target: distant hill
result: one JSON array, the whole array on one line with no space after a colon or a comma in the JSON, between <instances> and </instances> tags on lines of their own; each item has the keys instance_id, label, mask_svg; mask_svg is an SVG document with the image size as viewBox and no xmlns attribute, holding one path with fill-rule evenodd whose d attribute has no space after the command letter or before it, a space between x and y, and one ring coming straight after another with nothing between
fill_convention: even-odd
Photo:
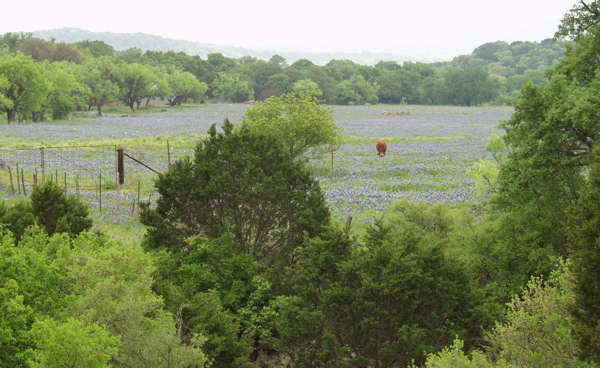
<instances>
[{"instance_id":1,"label":"distant hill","mask_svg":"<svg viewBox=\"0 0 600 368\"><path fill-rule=\"evenodd\" d=\"M59 42L72 43L88 40L97 40L105 42L110 45L118 51L122 51L131 48L139 48L144 52L148 50L159 51L170 51L183 52L189 55L198 55L205 59L208 54L215 53L221 53L227 57L236 58L244 56L251 56L266 60L277 54L285 58L289 64L300 59L307 59L318 65L323 65L332 60L351 60L362 65L373 65L380 61L395 61L399 63L406 61L419 61L428 63L442 61L448 61L458 55L429 53L407 54L368 52L356 53L302 52L257 50L231 46L225 46L164 38L160 36L137 33L132 34L105 32L95 32L74 28L61 28L50 30L39 30L32 33L34 37L46 40L54 39Z\"/></svg>"}]
</instances>

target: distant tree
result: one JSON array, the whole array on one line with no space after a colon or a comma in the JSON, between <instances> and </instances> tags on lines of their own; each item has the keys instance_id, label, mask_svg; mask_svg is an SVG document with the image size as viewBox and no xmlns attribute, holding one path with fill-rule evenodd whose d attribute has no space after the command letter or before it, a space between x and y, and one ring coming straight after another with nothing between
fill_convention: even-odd
<instances>
[{"instance_id":1,"label":"distant tree","mask_svg":"<svg viewBox=\"0 0 600 368\"><path fill-rule=\"evenodd\" d=\"M83 57L74 47L69 44L63 43L57 43L53 41L47 41L35 38L30 38L23 41L23 42L18 49L25 54L30 56L37 61L43 61L54 62L67 61L79 64L83 63Z\"/></svg>"},{"instance_id":2,"label":"distant tree","mask_svg":"<svg viewBox=\"0 0 600 368\"><path fill-rule=\"evenodd\" d=\"M327 75L335 79L338 83L343 81L348 80L357 73L360 65L350 60L335 60L335 59L328 62L324 67L324 69Z\"/></svg>"},{"instance_id":3,"label":"distant tree","mask_svg":"<svg viewBox=\"0 0 600 368\"><path fill-rule=\"evenodd\" d=\"M87 94L86 98L89 107L95 106L97 110L98 115L102 115L102 104L116 101L119 91L119 76L118 65L114 57L100 57L86 60L84 64L84 77L83 82L87 88Z\"/></svg>"},{"instance_id":4,"label":"distant tree","mask_svg":"<svg viewBox=\"0 0 600 368\"><path fill-rule=\"evenodd\" d=\"M264 90L263 92L264 98L260 98L263 100L269 97L274 96L279 96L285 93L292 92L292 85L290 77L283 73L279 73L269 77L265 85L265 90L271 91L268 96L264 94Z\"/></svg>"},{"instance_id":5,"label":"distant tree","mask_svg":"<svg viewBox=\"0 0 600 368\"><path fill-rule=\"evenodd\" d=\"M137 103L138 108L142 100L150 97L154 94L155 88L162 83L162 76L158 76L158 71L149 66L136 63L122 65L119 69L117 83L119 87L119 92L118 96L119 100L124 102L134 112Z\"/></svg>"},{"instance_id":6,"label":"distant tree","mask_svg":"<svg viewBox=\"0 0 600 368\"><path fill-rule=\"evenodd\" d=\"M384 72L375 80L379 88L377 92L379 102L396 104L404 102L409 103L417 103L421 101L421 88L422 81L421 76L417 73L404 70L400 68L389 72Z\"/></svg>"},{"instance_id":7,"label":"distant tree","mask_svg":"<svg viewBox=\"0 0 600 368\"><path fill-rule=\"evenodd\" d=\"M279 140L292 157L296 158L305 156L315 149L317 153L327 151L339 144L341 137L340 129L334 121L331 108L321 104L317 98L310 92L302 92L298 95L294 94L285 94L279 97L272 97L249 108L242 117L242 125L254 131L269 135Z\"/></svg>"},{"instance_id":8,"label":"distant tree","mask_svg":"<svg viewBox=\"0 0 600 368\"><path fill-rule=\"evenodd\" d=\"M232 75L220 72L212 83L213 94L215 97L236 102L242 102L254 99L254 91L251 87L249 82L241 79L238 75Z\"/></svg>"},{"instance_id":9,"label":"distant tree","mask_svg":"<svg viewBox=\"0 0 600 368\"><path fill-rule=\"evenodd\" d=\"M445 97L446 102L455 105L471 106L491 101L499 95L499 85L494 79L490 78L489 73L486 68L479 67L473 68L452 68L446 73L445 78L446 91L447 95Z\"/></svg>"},{"instance_id":10,"label":"distant tree","mask_svg":"<svg viewBox=\"0 0 600 368\"><path fill-rule=\"evenodd\" d=\"M338 102L342 104L363 105L367 103L374 104L378 102L377 94L379 87L376 83L374 84L369 83L362 75L354 75L348 80L341 82L339 86L339 93Z\"/></svg>"},{"instance_id":11,"label":"distant tree","mask_svg":"<svg viewBox=\"0 0 600 368\"><path fill-rule=\"evenodd\" d=\"M226 72L235 67L237 64L236 60L232 58L229 58L220 53L212 53L207 55L207 60L208 66L211 72L215 74L215 75L220 72Z\"/></svg>"},{"instance_id":12,"label":"distant tree","mask_svg":"<svg viewBox=\"0 0 600 368\"><path fill-rule=\"evenodd\" d=\"M265 99L263 92L263 91L268 90L271 88L268 84L269 79L274 75L278 75L282 72L283 68L277 64L271 63L266 62L262 60L259 60L251 64L247 65L249 72L252 76L254 83L253 88L255 92L255 97L261 100Z\"/></svg>"},{"instance_id":13,"label":"distant tree","mask_svg":"<svg viewBox=\"0 0 600 368\"><path fill-rule=\"evenodd\" d=\"M3 111L12 107L13 103L7 96L0 92L0 111ZM9 87L9 82L7 78L1 75L0 76L0 91L5 90Z\"/></svg>"},{"instance_id":14,"label":"distant tree","mask_svg":"<svg viewBox=\"0 0 600 368\"><path fill-rule=\"evenodd\" d=\"M305 79L309 79L316 83L321 91L323 92L323 99L328 103L332 104L337 101L338 93L338 84L336 80L327 74L323 68L306 59L300 59L284 69L283 73L287 75L292 83Z\"/></svg>"},{"instance_id":15,"label":"distant tree","mask_svg":"<svg viewBox=\"0 0 600 368\"><path fill-rule=\"evenodd\" d=\"M279 55L273 55L269 60L268 62L279 66L283 68L283 67L287 66L287 62L285 58Z\"/></svg>"},{"instance_id":16,"label":"distant tree","mask_svg":"<svg viewBox=\"0 0 600 368\"><path fill-rule=\"evenodd\" d=\"M115 49L111 46L103 41L97 40L89 41L91 40L87 40L74 43L73 46L80 51L85 54L95 58L104 56L109 57L114 56L116 53Z\"/></svg>"},{"instance_id":17,"label":"distant tree","mask_svg":"<svg viewBox=\"0 0 600 368\"><path fill-rule=\"evenodd\" d=\"M5 102L0 105L0 112L4 113L9 123L14 122L18 115L22 118L29 116L34 111L39 110L44 102L47 95L51 88L51 86L45 75L43 67L35 62L29 57L20 53L15 56L6 56L0 57L0 75L3 76L3 81L0 85L0 95L5 96L1 99Z\"/></svg>"},{"instance_id":18,"label":"distant tree","mask_svg":"<svg viewBox=\"0 0 600 368\"><path fill-rule=\"evenodd\" d=\"M303 79L305 80L300 80L294 83L293 86L293 90L295 93L306 92L314 94L317 97L322 96L323 93L320 90L317 84L311 80L309 79Z\"/></svg>"},{"instance_id":19,"label":"distant tree","mask_svg":"<svg viewBox=\"0 0 600 368\"><path fill-rule=\"evenodd\" d=\"M188 99L199 100L204 96L208 89L207 83L199 82L192 73L176 70L166 76L170 92L170 93L167 99L171 106L184 104Z\"/></svg>"},{"instance_id":20,"label":"distant tree","mask_svg":"<svg viewBox=\"0 0 600 368\"><path fill-rule=\"evenodd\" d=\"M47 97L43 106L43 110L50 110L53 119L62 119L67 118L68 114L76 110L77 106L85 106L85 100L84 95L85 91L85 87L81 81L83 79L81 66L70 62L54 62L45 64L46 74L51 84L52 88Z\"/></svg>"},{"instance_id":21,"label":"distant tree","mask_svg":"<svg viewBox=\"0 0 600 368\"><path fill-rule=\"evenodd\" d=\"M382 60L375 64L375 68L383 69L388 71L392 71L403 68L397 62L393 61L384 61Z\"/></svg>"},{"instance_id":22,"label":"distant tree","mask_svg":"<svg viewBox=\"0 0 600 368\"><path fill-rule=\"evenodd\" d=\"M138 47L131 47L127 49L119 52L117 52L117 56L121 59L127 63L131 64L134 63L143 63L143 54L142 50Z\"/></svg>"}]
</instances>

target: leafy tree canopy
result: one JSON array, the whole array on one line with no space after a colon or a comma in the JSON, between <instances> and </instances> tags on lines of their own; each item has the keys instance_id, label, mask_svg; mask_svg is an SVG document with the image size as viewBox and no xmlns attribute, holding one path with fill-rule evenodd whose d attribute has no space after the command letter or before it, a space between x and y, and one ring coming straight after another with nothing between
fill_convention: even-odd
<instances>
[{"instance_id":1,"label":"leafy tree canopy","mask_svg":"<svg viewBox=\"0 0 600 368\"><path fill-rule=\"evenodd\" d=\"M293 158L305 156L313 149L316 153L331 149L339 144L341 139L341 130L334 121L331 108L320 104L316 97L310 92L301 92L297 95L292 93L283 95L279 97L271 97L263 102L259 102L247 111L242 118L242 126L252 131L259 132L270 135L280 141L283 146Z\"/></svg>"},{"instance_id":2,"label":"leafy tree canopy","mask_svg":"<svg viewBox=\"0 0 600 368\"><path fill-rule=\"evenodd\" d=\"M267 259L291 257L291 251L301 242L305 232L310 236L318 234L322 225L328 223L329 213L318 184L303 165L284 150L277 139L244 127L236 129L226 120L222 133L218 133L214 124L209 131L209 137L197 144L193 160L186 159L176 162L167 173L161 174L154 184L160 196L154 209L147 207L142 211L141 222L150 227L145 242L147 249L165 246L174 249L186 249L185 239L196 234L208 240L229 234L237 247L247 247L249 253Z\"/></svg>"}]
</instances>

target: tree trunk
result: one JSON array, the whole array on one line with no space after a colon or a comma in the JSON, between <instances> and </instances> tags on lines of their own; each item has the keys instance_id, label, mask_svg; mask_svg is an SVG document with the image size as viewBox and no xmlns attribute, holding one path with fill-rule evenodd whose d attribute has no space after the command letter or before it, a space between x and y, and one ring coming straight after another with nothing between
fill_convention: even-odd
<instances>
[{"instance_id":1,"label":"tree trunk","mask_svg":"<svg viewBox=\"0 0 600 368\"><path fill-rule=\"evenodd\" d=\"M15 118L15 110L11 109L9 110L7 110L7 117L8 123L14 122Z\"/></svg>"}]
</instances>

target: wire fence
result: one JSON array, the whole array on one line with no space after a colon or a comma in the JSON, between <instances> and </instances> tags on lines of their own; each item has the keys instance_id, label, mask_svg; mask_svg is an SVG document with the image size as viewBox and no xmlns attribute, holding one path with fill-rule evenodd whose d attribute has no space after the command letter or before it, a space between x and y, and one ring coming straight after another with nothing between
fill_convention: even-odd
<instances>
[{"instance_id":1,"label":"wire fence","mask_svg":"<svg viewBox=\"0 0 600 368\"><path fill-rule=\"evenodd\" d=\"M82 190L99 191L102 185L114 188L117 178L117 153L116 146L107 146L53 147L44 147L32 149L0 149L0 188L12 195L26 195L32 190L32 186L49 180L61 183L67 190L78 192Z\"/></svg>"}]
</instances>

